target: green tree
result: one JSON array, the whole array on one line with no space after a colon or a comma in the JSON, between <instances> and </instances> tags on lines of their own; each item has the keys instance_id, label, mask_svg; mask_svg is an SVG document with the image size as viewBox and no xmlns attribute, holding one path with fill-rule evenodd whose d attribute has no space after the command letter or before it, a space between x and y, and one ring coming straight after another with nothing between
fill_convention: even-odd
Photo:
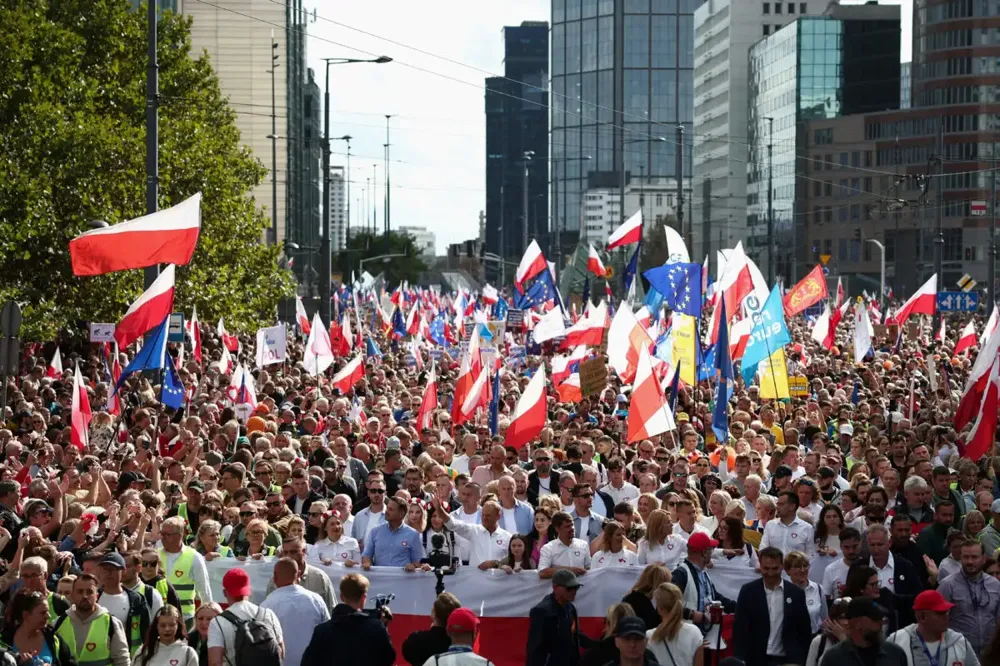
<instances>
[{"instance_id":1,"label":"green tree","mask_svg":"<svg viewBox=\"0 0 1000 666\"><path fill-rule=\"evenodd\" d=\"M390 235L389 249L387 251L384 234L373 235L369 232L362 232L352 236L345 251L341 253L338 264L347 280L351 279L347 264L360 276L360 261L364 261L364 270L376 277L380 272L384 274L387 285L393 286L403 281L414 283L418 281L422 273L428 270L428 266L417 254L413 239L410 235L393 231ZM382 260L376 258L386 254L399 255Z\"/></svg>"},{"instance_id":2,"label":"green tree","mask_svg":"<svg viewBox=\"0 0 1000 666\"><path fill-rule=\"evenodd\" d=\"M88 220L103 219L112 224L145 214L145 147L146 9L133 10L128 0L8 0L0 10L0 158L0 301L13 298L22 304L25 316L22 337L35 340L79 333L82 321L117 321L142 289L142 271L130 271L90 278L75 278L71 271L67 241L88 228ZM205 321L224 316L230 329L251 330L273 317L279 298L292 292L291 274L277 268L278 248L260 243L267 219L247 194L267 172L240 141L234 113L223 96L207 55L191 57L189 18L163 13L158 28L160 87L159 138L159 207L165 208L202 191L202 234L192 264L178 269L176 307L189 311L194 304Z\"/></svg>"}]
</instances>

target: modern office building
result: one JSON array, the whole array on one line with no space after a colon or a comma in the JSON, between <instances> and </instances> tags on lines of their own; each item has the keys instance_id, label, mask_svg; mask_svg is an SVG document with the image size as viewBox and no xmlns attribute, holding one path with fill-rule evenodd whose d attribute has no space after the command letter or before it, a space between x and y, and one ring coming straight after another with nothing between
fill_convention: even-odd
<instances>
[{"instance_id":1,"label":"modern office building","mask_svg":"<svg viewBox=\"0 0 1000 666\"><path fill-rule=\"evenodd\" d=\"M553 225L558 225L564 247L574 242L585 220L584 203L588 189L622 189L622 182L636 187L640 179L677 178L677 124L684 126L684 178L691 173L691 126L693 114L693 14L700 0L553 0L551 38L551 182ZM631 213L626 199L625 216Z\"/></svg>"},{"instance_id":2,"label":"modern office building","mask_svg":"<svg viewBox=\"0 0 1000 666\"><path fill-rule=\"evenodd\" d=\"M677 180L672 178L652 178L634 182L625 191L625 210L642 209L644 222L647 234L660 233L663 225L672 225L676 219L677 209ZM582 244L593 244L596 249L603 249L610 235L620 224L620 189L615 187L596 187L587 189L584 195L584 207L580 238ZM684 192L685 215L690 216L691 204L691 192Z\"/></svg>"},{"instance_id":3,"label":"modern office building","mask_svg":"<svg viewBox=\"0 0 1000 666\"><path fill-rule=\"evenodd\" d=\"M346 180L344 166L330 166L330 214L331 236L331 250L335 254L344 250L346 246Z\"/></svg>"},{"instance_id":4,"label":"modern office building","mask_svg":"<svg viewBox=\"0 0 1000 666\"><path fill-rule=\"evenodd\" d=\"M908 109L911 107L912 71L912 62L902 62L900 74L900 109Z\"/></svg>"},{"instance_id":5,"label":"modern office building","mask_svg":"<svg viewBox=\"0 0 1000 666\"><path fill-rule=\"evenodd\" d=\"M714 265L714 250L731 247L746 236L747 143L746 138L748 98L748 51L753 44L800 17L820 13L828 6L830 0L812 0L793 2L752 2L745 0L706 0L694 12L694 118L692 228L692 256L701 257L707 254Z\"/></svg>"},{"instance_id":6,"label":"modern office building","mask_svg":"<svg viewBox=\"0 0 1000 666\"><path fill-rule=\"evenodd\" d=\"M548 241L548 197L547 193L548 139L548 113L549 95L547 90L549 38L548 23L527 21L518 26L508 26L503 29L504 49L504 77L486 78L485 108L486 122L486 204L485 237L487 250L516 262L529 242L535 238L546 248Z\"/></svg>"},{"instance_id":7,"label":"modern office building","mask_svg":"<svg viewBox=\"0 0 1000 666\"><path fill-rule=\"evenodd\" d=\"M432 258L436 256L436 235L425 227L419 226L407 226L405 225L398 228L398 232L407 234L413 238L414 246L420 256Z\"/></svg>"},{"instance_id":8,"label":"modern office building","mask_svg":"<svg viewBox=\"0 0 1000 666\"><path fill-rule=\"evenodd\" d=\"M773 253L773 274L793 283L812 267L806 263L810 253L805 234L804 188L813 186L805 166L813 152L820 151L829 141L828 134L806 137L805 122L899 108L900 72L900 7L868 4L853 6L832 5L824 15L800 17L750 47L749 60L747 143L747 250L767 277L772 273L770 262ZM769 218L769 188L773 217Z\"/></svg>"}]
</instances>

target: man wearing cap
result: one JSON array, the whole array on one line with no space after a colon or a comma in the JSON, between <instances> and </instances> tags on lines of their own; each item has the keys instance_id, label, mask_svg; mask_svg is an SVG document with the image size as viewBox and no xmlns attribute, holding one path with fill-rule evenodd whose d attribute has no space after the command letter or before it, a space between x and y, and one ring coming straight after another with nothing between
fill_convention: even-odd
<instances>
[{"instance_id":1,"label":"man wearing cap","mask_svg":"<svg viewBox=\"0 0 1000 666\"><path fill-rule=\"evenodd\" d=\"M594 642L588 637L580 632L578 614L573 602L581 584L574 573L567 569L560 569L551 574L553 591L529 611L530 623L526 647L526 657L525 666L575 666L580 663L580 649L592 646Z\"/></svg>"},{"instance_id":2,"label":"man wearing cap","mask_svg":"<svg viewBox=\"0 0 1000 666\"><path fill-rule=\"evenodd\" d=\"M99 564L99 578L102 585L98 599L98 603L101 607L106 608L111 615L120 621L126 632L130 650L133 655L137 653L142 644L150 622L151 614L143 595L122 586L122 579L126 565L123 556L116 552L107 552Z\"/></svg>"},{"instance_id":3,"label":"man wearing cap","mask_svg":"<svg viewBox=\"0 0 1000 666\"><path fill-rule=\"evenodd\" d=\"M991 520L981 532L977 536L978 540L988 554L993 555L1000 547L1000 498L993 501L990 507Z\"/></svg>"},{"instance_id":4,"label":"man wearing cap","mask_svg":"<svg viewBox=\"0 0 1000 666\"><path fill-rule=\"evenodd\" d=\"M616 627L614 637L614 651L618 655L610 661L606 662L604 666L658 666L659 664L652 652L647 649L648 637L646 630L646 624L641 618L634 616L625 616L619 621ZM592 652L596 652L598 648L587 653L588 660Z\"/></svg>"},{"instance_id":5,"label":"man wearing cap","mask_svg":"<svg viewBox=\"0 0 1000 666\"><path fill-rule=\"evenodd\" d=\"M955 604L950 613L950 628L962 634L969 640L978 655L989 644L997 628L997 620L1000 615L1000 581L983 572L985 557L981 543L971 542L963 545L961 553L962 570L941 581L938 590L946 601Z\"/></svg>"},{"instance_id":6,"label":"man wearing cap","mask_svg":"<svg viewBox=\"0 0 1000 666\"><path fill-rule=\"evenodd\" d=\"M771 666L789 663L804 665L812 635L811 625L804 590L793 583L782 579L783 554L775 547L761 548L759 555L759 567L763 577L743 585L738 595L733 633L734 655L743 659L748 666Z\"/></svg>"},{"instance_id":7,"label":"man wearing cap","mask_svg":"<svg viewBox=\"0 0 1000 666\"><path fill-rule=\"evenodd\" d=\"M244 666L237 663L236 639L238 627L236 622L254 620L268 626L278 643L281 659L285 657L284 638L280 621L273 611L249 602L252 592L249 574L244 570L237 567L226 572L222 579L222 587L228 606L223 614L218 615L209 623L208 638L209 666Z\"/></svg>"},{"instance_id":8,"label":"man wearing cap","mask_svg":"<svg viewBox=\"0 0 1000 666\"><path fill-rule=\"evenodd\" d=\"M905 653L897 644L886 641L883 632L883 623L887 616L887 611L873 598L863 596L853 598L847 607L848 631L847 638L830 647L824 652L819 666L863 665L870 666L909 666ZM952 666L943 663L939 666Z\"/></svg>"},{"instance_id":9,"label":"man wearing cap","mask_svg":"<svg viewBox=\"0 0 1000 666\"><path fill-rule=\"evenodd\" d=\"M824 465L819 468L818 473L818 487L821 500L827 504L840 504L840 499L841 491L835 482L838 476L831 467Z\"/></svg>"},{"instance_id":10,"label":"man wearing cap","mask_svg":"<svg viewBox=\"0 0 1000 666\"><path fill-rule=\"evenodd\" d=\"M176 516L181 516L187 524L189 538L197 534L200 522L199 516L199 512L202 502L202 498L205 488L201 480L195 478L188 483L186 491L187 501L178 504L167 513L168 517Z\"/></svg>"},{"instance_id":11,"label":"man wearing cap","mask_svg":"<svg viewBox=\"0 0 1000 666\"><path fill-rule=\"evenodd\" d=\"M714 601L722 602L725 612L735 612L736 603L718 593L706 571L706 567L711 560L713 549L718 546L718 542L702 532L696 532L687 540L687 556L683 561L672 573L672 581L682 592L684 600L683 617L706 631L708 617L707 606Z\"/></svg>"},{"instance_id":12,"label":"man wearing cap","mask_svg":"<svg viewBox=\"0 0 1000 666\"><path fill-rule=\"evenodd\" d=\"M353 504L358 499L357 494L358 490L353 478L344 474L347 468L347 462L336 456L330 456L323 461L325 491L328 498L333 498L337 495L342 494L348 496Z\"/></svg>"},{"instance_id":13,"label":"man wearing cap","mask_svg":"<svg viewBox=\"0 0 1000 666\"><path fill-rule=\"evenodd\" d=\"M979 662L976 652L965 636L949 628L949 612L955 605L949 602L936 590L925 590L916 597L913 606L916 616L916 623L893 633L887 641L900 647L906 655L908 664L915 666L932 666L936 664L951 666L978 666Z\"/></svg>"},{"instance_id":14,"label":"man wearing cap","mask_svg":"<svg viewBox=\"0 0 1000 666\"><path fill-rule=\"evenodd\" d=\"M794 492L787 490L779 494L776 501L777 511L777 520L771 520L765 526L761 542L761 549L771 546L777 547L785 556L794 550L802 552L811 558L816 552L816 545L814 541L814 531L811 525L797 516L799 504L797 496Z\"/></svg>"},{"instance_id":15,"label":"man wearing cap","mask_svg":"<svg viewBox=\"0 0 1000 666\"><path fill-rule=\"evenodd\" d=\"M781 492L791 489L791 484L793 477L793 473L792 468L787 465L783 464L778 466L772 476L772 483L768 493L776 498Z\"/></svg>"},{"instance_id":16,"label":"man wearing cap","mask_svg":"<svg viewBox=\"0 0 1000 666\"><path fill-rule=\"evenodd\" d=\"M423 666L491 666L492 662L478 655L473 652L475 638L478 631L479 621L471 609L462 607L452 611L449 615L446 624L446 631L451 640L451 647L445 652L434 656L424 662Z\"/></svg>"}]
</instances>

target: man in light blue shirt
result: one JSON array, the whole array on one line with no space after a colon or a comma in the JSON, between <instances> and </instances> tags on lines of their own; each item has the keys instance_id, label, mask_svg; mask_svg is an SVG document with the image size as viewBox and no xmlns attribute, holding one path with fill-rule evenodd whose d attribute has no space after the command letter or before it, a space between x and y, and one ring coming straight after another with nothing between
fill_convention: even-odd
<instances>
[{"instance_id":1,"label":"man in light blue shirt","mask_svg":"<svg viewBox=\"0 0 1000 666\"><path fill-rule=\"evenodd\" d=\"M312 637L315 627L331 618L326 603L319 595L304 588L298 584L299 576L299 566L293 559L285 557L278 561L275 565L273 576L275 588L261 604L262 608L270 609L277 617L284 637L285 647L284 666L299 666L302 656Z\"/></svg>"},{"instance_id":2,"label":"man in light blue shirt","mask_svg":"<svg viewBox=\"0 0 1000 666\"><path fill-rule=\"evenodd\" d=\"M402 523L407 511L406 501L396 497L386 499L385 510L385 522L372 530L365 543L362 555L362 568L367 571L373 566L401 567L406 571L413 571L418 567L423 556L421 535L414 529Z\"/></svg>"}]
</instances>

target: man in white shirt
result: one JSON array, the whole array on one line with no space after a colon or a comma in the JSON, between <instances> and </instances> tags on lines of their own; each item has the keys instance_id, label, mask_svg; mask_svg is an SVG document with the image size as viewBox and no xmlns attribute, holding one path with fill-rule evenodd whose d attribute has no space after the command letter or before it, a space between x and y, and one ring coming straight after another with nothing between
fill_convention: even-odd
<instances>
[{"instance_id":1,"label":"man in white shirt","mask_svg":"<svg viewBox=\"0 0 1000 666\"><path fill-rule=\"evenodd\" d=\"M461 522L473 524L481 524L481 516L482 510L479 504L481 496L481 487L476 483L469 481L463 487L459 495L462 506L451 513L451 517ZM459 552L459 556L463 563L468 565L471 552L471 544L469 540L456 534L456 542Z\"/></svg>"},{"instance_id":2,"label":"man in white shirt","mask_svg":"<svg viewBox=\"0 0 1000 666\"><path fill-rule=\"evenodd\" d=\"M249 601L252 591L248 574L243 569L235 568L230 570L223 576L222 585L225 598L229 605L226 610L242 620L256 619L269 626L279 644L281 657L285 658L284 641L281 624L273 611L253 604ZM243 666L237 664L235 641L237 629L236 625L226 619L223 615L218 615L210 622L208 634L209 666Z\"/></svg>"},{"instance_id":3,"label":"man in white shirt","mask_svg":"<svg viewBox=\"0 0 1000 666\"><path fill-rule=\"evenodd\" d=\"M501 508L499 504L493 501L486 502L482 507L481 524L468 523L452 518L442 507L440 498L434 497L433 504L436 511L447 516L445 526L470 541L469 566L477 567L481 570L500 567L503 559L507 556L509 542L512 534L499 527Z\"/></svg>"},{"instance_id":4,"label":"man in white shirt","mask_svg":"<svg viewBox=\"0 0 1000 666\"><path fill-rule=\"evenodd\" d=\"M689 499L680 499L676 500L675 509L677 520L673 527L673 534L680 536L686 541L695 533L699 532L710 535L706 529L697 523L694 505Z\"/></svg>"},{"instance_id":5,"label":"man in white shirt","mask_svg":"<svg viewBox=\"0 0 1000 666\"><path fill-rule=\"evenodd\" d=\"M370 504L355 515L351 536L358 541L359 547L363 550L365 541L373 529L385 522L385 511L386 485L383 479L376 477L369 481L367 491Z\"/></svg>"},{"instance_id":6,"label":"man in white shirt","mask_svg":"<svg viewBox=\"0 0 1000 666\"><path fill-rule=\"evenodd\" d=\"M299 565L292 558L286 557L279 560L275 565L273 575L274 589L261 604L259 608L271 610L279 620L285 644L284 666L299 666L303 654L311 639L315 627L330 618L326 602L317 594L306 589L299 584Z\"/></svg>"},{"instance_id":7,"label":"man in white shirt","mask_svg":"<svg viewBox=\"0 0 1000 666\"><path fill-rule=\"evenodd\" d=\"M744 495L740 500L744 507L746 515L745 520L752 523L757 520L756 508L755 507L757 500L760 496L760 492L762 488L762 480L757 474L750 474L743 480L744 490Z\"/></svg>"},{"instance_id":8,"label":"man in white shirt","mask_svg":"<svg viewBox=\"0 0 1000 666\"><path fill-rule=\"evenodd\" d=\"M468 433L462 437L462 454L454 456L450 467L459 473L464 474L471 475L469 468L469 461L472 456L476 455L478 444L478 439L476 435L472 433Z\"/></svg>"},{"instance_id":9,"label":"man in white shirt","mask_svg":"<svg viewBox=\"0 0 1000 666\"><path fill-rule=\"evenodd\" d=\"M777 509L777 520L771 520L765 526L760 546L761 549L771 546L777 548L785 555L792 551L799 551L811 558L816 554L816 546L813 540L814 532L813 527L805 521L797 517L798 501L796 494L791 491L784 491L779 494L776 505Z\"/></svg>"},{"instance_id":10,"label":"man in white shirt","mask_svg":"<svg viewBox=\"0 0 1000 666\"><path fill-rule=\"evenodd\" d=\"M125 560L119 553L111 551L105 554L101 560L98 570L101 583L101 591L98 600L98 604L105 609L124 626L131 636L136 632L143 636L148 628L151 616L148 609L145 605L145 600L136 593L125 589L122 584L122 579L125 566ZM137 601L135 609L130 601L130 596ZM134 610L136 615L130 614Z\"/></svg>"},{"instance_id":11,"label":"man in white shirt","mask_svg":"<svg viewBox=\"0 0 1000 666\"><path fill-rule=\"evenodd\" d=\"M638 498L639 494L639 489L634 485L626 481L624 477L625 473L624 464L620 458L615 457L608 460L607 465L609 477L609 483L600 489L611 496L615 504L623 502L629 502Z\"/></svg>"},{"instance_id":12,"label":"man in white shirt","mask_svg":"<svg viewBox=\"0 0 1000 666\"><path fill-rule=\"evenodd\" d=\"M541 579L551 578L558 569L568 569L577 575L585 574L591 565L591 557L588 543L584 540L575 538L574 522L572 516L563 512L559 512L552 517L552 525L555 530L557 538L545 544L540 551L538 567L538 574Z\"/></svg>"},{"instance_id":13,"label":"man in white shirt","mask_svg":"<svg viewBox=\"0 0 1000 666\"><path fill-rule=\"evenodd\" d=\"M830 601L840 598L842 590L846 584L847 573L850 567L857 561L860 550L860 533L854 527L845 527L840 534L840 546L843 556L842 558L829 564L824 571L821 587L826 598Z\"/></svg>"}]
</instances>

